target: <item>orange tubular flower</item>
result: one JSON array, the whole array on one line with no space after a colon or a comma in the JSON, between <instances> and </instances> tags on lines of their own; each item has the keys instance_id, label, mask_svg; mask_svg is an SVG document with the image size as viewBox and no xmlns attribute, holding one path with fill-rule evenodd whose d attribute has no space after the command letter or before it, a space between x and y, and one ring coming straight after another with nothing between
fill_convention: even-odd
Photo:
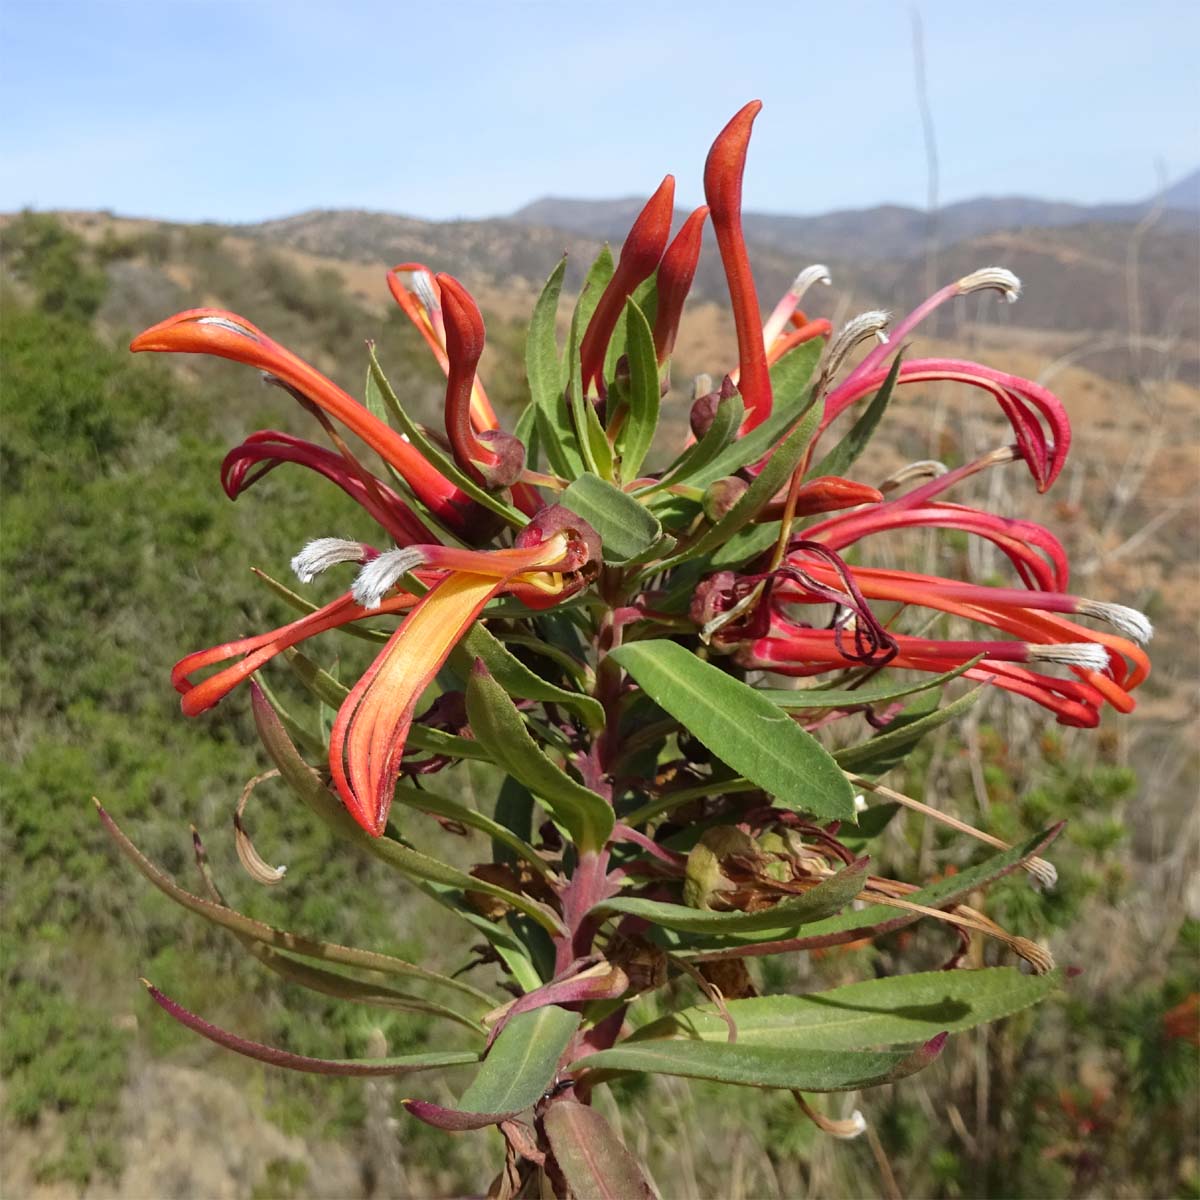
<instances>
[{"instance_id":1,"label":"orange tubular flower","mask_svg":"<svg viewBox=\"0 0 1200 1200\"><path fill-rule=\"evenodd\" d=\"M739 348L739 389L748 410L742 430L748 431L762 422L772 411L772 395L757 295L746 249L741 220L742 183L751 127L763 104L757 100L749 103L735 115L715 141L707 158L704 175L704 189L728 283Z\"/></svg>"},{"instance_id":2,"label":"orange tubular flower","mask_svg":"<svg viewBox=\"0 0 1200 1200\"><path fill-rule=\"evenodd\" d=\"M334 784L353 818L373 836L382 835L417 702L457 643L489 600L515 577L562 592L561 572L578 569L588 558L590 550L580 537L565 530L534 546L495 552L457 552L461 569L452 570L422 597L353 689L338 713L330 739L330 767ZM409 569L406 550L390 552L396 561L389 567L389 555L380 555L361 576L355 594L369 609L396 576Z\"/></svg>"},{"instance_id":3,"label":"orange tubular flower","mask_svg":"<svg viewBox=\"0 0 1200 1200\"><path fill-rule=\"evenodd\" d=\"M674 177L668 174L636 218L622 247L615 271L596 307L580 345L583 387L585 391L602 370L606 351L614 329L626 301L635 288L654 272L663 256L670 235L674 197Z\"/></svg>"},{"instance_id":4,"label":"orange tubular flower","mask_svg":"<svg viewBox=\"0 0 1200 1200\"><path fill-rule=\"evenodd\" d=\"M653 336L658 361L661 366L672 353L685 300L692 284L702 246L703 226L710 210L705 204L692 212L662 257L657 276L657 309Z\"/></svg>"},{"instance_id":5,"label":"orange tubular flower","mask_svg":"<svg viewBox=\"0 0 1200 1200\"><path fill-rule=\"evenodd\" d=\"M438 518L457 532L464 530L471 501L437 471L402 436L362 406L329 379L240 316L222 310L203 308L184 311L147 329L130 343L132 352L148 351L208 354L251 365L275 377L346 426L381 455L403 476L416 495Z\"/></svg>"},{"instance_id":6,"label":"orange tubular flower","mask_svg":"<svg viewBox=\"0 0 1200 1200\"><path fill-rule=\"evenodd\" d=\"M490 429L477 434L473 426L471 408L477 367L485 345L485 329L481 313L471 295L459 281L447 274L440 274L435 278L440 288L448 360L445 423L448 438L458 465L466 472L490 486L507 486L515 481L524 463L524 449L516 438L498 429Z\"/></svg>"}]
</instances>

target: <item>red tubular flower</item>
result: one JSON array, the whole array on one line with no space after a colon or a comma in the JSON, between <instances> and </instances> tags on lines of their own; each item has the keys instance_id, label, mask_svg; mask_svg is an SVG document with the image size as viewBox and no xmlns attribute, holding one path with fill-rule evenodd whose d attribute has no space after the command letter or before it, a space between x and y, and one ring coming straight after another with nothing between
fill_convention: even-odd
<instances>
[{"instance_id":1,"label":"red tubular flower","mask_svg":"<svg viewBox=\"0 0 1200 1200\"><path fill-rule=\"evenodd\" d=\"M982 389L993 395L1013 427L1021 453L1041 493L1049 489L1062 469L1070 446L1071 434L1069 421L1061 401L1051 392L1037 383L971 362L948 359L925 359L906 362L901 365L896 384L944 381L964 383ZM855 401L878 390L886 379L888 371L884 366L864 373L857 370L827 395L820 433ZM1038 417L1044 418L1054 438L1048 439Z\"/></svg>"},{"instance_id":2,"label":"red tubular flower","mask_svg":"<svg viewBox=\"0 0 1200 1200\"><path fill-rule=\"evenodd\" d=\"M702 246L703 226L709 212L708 206L701 206L691 213L665 252L659 265L657 279L657 309L653 336L658 361L660 366L669 358L674 346L685 300L691 288Z\"/></svg>"},{"instance_id":3,"label":"red tubular flower","mask_svg":"<svg viewBox=\"0 0 1200 1200\"><path fill-rule=\"evenodd\" d=\"M515 481L523 466L524 449L516 438L498 429L489 429L477 434L473 426L471 407L477 368L485 343L485 329L481 313L471 295L459 281L447 274L438 274L436 281L440 288L448 364L445 409L445 427L456 461L461 469L490 486L507 486Z\"/></svg>"},{"instance_id":4,"label":"red tubular flower","mask_svg":"<svg viewBox=\"0 0 1200 1200\"><path fill-rule=\"evenodd\" d=\"M585 392L601 373L605 354L614 329L627 300L636 287L650 276L658 266L668 242L674 208L674 176L667 175L636 218L622 247L614 274L601 296L580 344L583 388Z\"/></svg>"},{"instance_id":5,"label":"red tubular flower","mask_svg":"<svg viewBox=\"0 0 1200 1200\"><path fill-rule=\"evenodd\" d=\"M794 348L817 337L829 338L832 332L831 322L824 318L803 321L789 332L774 340L767 353L768 364L773 364Z\"/></svg>"},{"instance_id":6,"label":"red tubular flower","mask_svg":"<svg viewBox=\"0 0 1200 1200\"><path fill-rule=\"evenodd\" d=\"M465 529L471 502L439 473L401 435L371 413L330 380L240 316L220 310L203 308L184 311L144 331L131 342L130 350L211 354L256 367L278 378L347 427L392 465L435 516L457 532Z\"/></svg>"},{"instance_id":7,"label":"red tubular flower","mask_svg":"<svg viewBox=\"0 0 1200 1200\"><path fill-rule=\"evenodd\" d=\"M757 294L747 255L741 220L742 183L751 127L763 104L757 100L749 103L734 116L714 142L707 159L704 174L704 188L728 284L735 322L739 353L739 386L747 411L743 429L748 431L762 422L771 412L772 394L761 325Z\"/></svg>"},{"instance_id":8,"label":"red tubular flower","mask_svg":"<svg viewBox=\"0 0 1200 1200\"><path fill-rule=\"evenodd\" d=\"M400 545L429 541L433 535L401 497L383 481L372 476L367 480L350 468L341 455L307 441L279 431L267 430L254 433L227 453L221 468L222 486L230 499L234 499L283 462L295 462L316 471L334 483L361 506ZM249 470L256 466L260 468L251 475Z\"/></svg>"}]
</instances>

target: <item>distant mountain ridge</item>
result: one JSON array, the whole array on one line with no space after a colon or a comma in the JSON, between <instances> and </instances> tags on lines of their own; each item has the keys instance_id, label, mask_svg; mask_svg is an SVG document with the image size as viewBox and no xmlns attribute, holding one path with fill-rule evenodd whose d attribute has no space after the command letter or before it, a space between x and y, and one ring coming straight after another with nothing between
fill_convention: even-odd
<instances>
[{"instance_id":1,"label":"distant mountain ridge","mask_svg":"<svg viewBox=\"0 0 1200 1200\"><path fill-rule=\"evenodd\" d=\"M748 240L802 257L848 258L855 261L909 259L925 254L931 230L941 245L1011 230L1060 228L1089 224L1133 224L1161 208L1157 223L1166 230L1200 230L1200 172L1199 168L1154 196L1136 203L1088 205L1018 196L977 198L943 206L932 220L926 211L901 205L881 205L864 209L840 210L812 216L748 212L743 217ZM542 197L503 219L530 226L555 228L581 236L610 240L622 238L645 199L633 197L595 200Z\"/></svg>"}]
</instances>

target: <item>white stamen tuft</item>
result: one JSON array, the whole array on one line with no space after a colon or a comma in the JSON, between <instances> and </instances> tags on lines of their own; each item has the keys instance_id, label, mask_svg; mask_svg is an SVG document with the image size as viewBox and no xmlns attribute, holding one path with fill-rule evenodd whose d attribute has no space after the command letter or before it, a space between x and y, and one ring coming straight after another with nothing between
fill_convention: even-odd
<instances>
[{"instance_id":1,"label":"white stamen tuft","mask_svg":"<svg viewBox=\"0 0 1200 1200\"><path fill-rule=\"evenodd\" d=\"M702 397L710 394L713 390L713 381L711 375L702 373L695 376L692 383L691 399L693 403Z\"/></svg>"},{"instance_id":2,"label":"white stamen tuft","mask_svg":"<svg viewBox=\"0 0 1200 1200\"><path fill-rule=\"evenodd\" d=\"M1053 890L1057 884L1058 876L1055 866L1044 858L1034 857L1024 864L1024 868L1038 888L1044 891Z\"/></svg>"},{"instance_id":3,"label":"white stamen tuft","mask_svg":"<svg viewBox=\"0 0 1200 1200\"><path fill-rule=\"evenodd\" d=\"M1001 292L1007 302L1012 303L1019 298L1021 287L1020 279L1012 272L1002 267L985 267L968 274L957 281L956 288L961 295L981 290L993 289Z\"/></svg>"},{"instance_id":4,"label":"white stamen tuft","mask_svg":"<svg viewBox=\"0 0 1200 1200\"><path fill-rule=\"evenodd\" d=\"M366 554L362 543L339 538L328 537L315 539L307 543L291 560L291 569L302 583L309 583L318 575L335 565L346 562L362 562Z\"/></svg>"},{"instance_id":5,"label":"white stamen tuft","mask_svg":"<svg viewBox=\"0 0 1200 1200\"><path fill-rule=\"evenodd\" d=\"M1080 601L1077 612L1106 622L1114 627L1120 633L1142 644L1148 643L1153 635L1153 626L1147 617L1141 612L1129 606L1084 599Z\"/></svg>"},{"instance_id":6,"label":"white stamen tuft","mask_svg":"<svg viewBox=\"0 0 1200 1200\"><path fill-rule=\"evenodd\" d=\"M828 286L832 284L832 278L828 268L823 264L812 264L801 271L793 282L790 290L797 304L807 291L815 284L819 282Z\"/></svg>"},{"instance_id":7,"label":"white stamen tuft","mask_svg":"<svg viewBox=\"0 0 1200 1200\"><path fill-rule=\"evenodd\" d=\"M844 1140L850 1140L856 1138L867 1130L867 1121L860 1110L855 1109L849 1118L843 1121L831 1122L827 1131L834 1137Z\"/></svg>"},{"instance_id":8,"label":"white stamen tuft","mask_svg":"<svg viewBox=\"0 0 1200 1200\"><path fill-rule=\"evenodd\" d=\"M858 315L844 325L832 342L817 390L819 392L822 385L833 378L854 346L867 338L875 337L886 344L887 338L883 331L891 318L891 313L879 310L872 310Z\"/></svg>"},{"instance_id":9,"label":"white stamen tuft","mask_svg":"<svg viewBox=\"0 0 1200 1200\"><path fill-rule=\"evenodd\" d=\"M853 797L854 810L856 814L866 811L868 807L863 794L859 793Z\"/></svg>"},{"instance_id":10,"label":"white stamen tuft","mask_svg":"<svg viewBox=\"0 0 1200 1200\"><path fill-rule=\"evenodd\" d=\"M197 324L206 325L212 325L255 341L259 340L250 329L228 318L215 316L207 316L195 319Z\"/></svg>"},{"instance_id":11,"label":"white stamen tuft","mask_svg":"<svg viewBox=\"0 0 1200 1200\"><path fill-rule=\"evenodd\" d=\"M927 478L937 478L947 473L949 469L943 462L929 459L916 461L906 465L890 475L878 485L880 491L885 494L913 480Z\"/></svg>"},{"instance_id":12,"label":"white stamen tuft","mask_svg":"<svg viewBox=\"0 0 1200 1200\"><path fill-rule=\"evenodd\" d=\"M1097 671L1105 671L1109 665L1109 653L1106 648L1096 643L1089 642L1070 643L1028 644L1029 660L1052 662Z\"/></svg>"},{"instance_id":13,"label":"white stamen tuft","mask_svg":"<svg viewBox=\"0 0 1200 1200\"><path fill-rule=\"evenodd\" d=\"M441 306L433 286L432 280L429 274L423 271L418 271L413 274L413 288L421 304L431 313L436 312Z\"/></svg>"},{"instance_id":14,"label":"white stamen tuft","mask_svg":"<svg viewBox=\"0 0 1200 1200\"><path fill-rule=\"evenodd\" d=\"M367 609L378 608L387 592L407 573L426 561L425 553L416 547L388 550L363 567L354 581L352 594L355 601Z\"/></svg>"}]
</instances>

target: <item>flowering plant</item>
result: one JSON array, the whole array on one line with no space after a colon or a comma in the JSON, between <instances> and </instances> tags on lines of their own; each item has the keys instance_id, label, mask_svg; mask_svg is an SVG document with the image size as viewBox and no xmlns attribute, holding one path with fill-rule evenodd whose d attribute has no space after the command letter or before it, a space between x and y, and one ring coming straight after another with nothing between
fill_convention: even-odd
<instances>
[{"instance_id":1,"label":"flowering plant","mask_svg":"<svg viewBox=\"0 0 1200 1200\"><path fill-rule=\"evenodd\" d=\"M508 996L387 954L316 941L251 920L226 905L196 845L208 895L191 894L140 854L102 808L101 817L119 847L164 893L232 933L283 978L356 1003L419 1011L459 1027L456 1048L386 1060L321 1060L258 1044L216 1027L148 984L160 1007L213 1042L279 1067L341 1076L403 1075L465 1065L476 1072L455 1106L405 1099L412 1117L453 1132L498 1125L507 1154L490 1194L623 1195L650 1194L643 1172L590 1101L596 1087L628 1072L660 1073L791 1091L804 1115L838 1137L863 1131L862 1116L836 1121L811 1106L804 1092L856 1091L921 1070L951 1034L1036 1002L1059 982L1047 950L1004 930L964 901L997 878L1023 868L1039 886L1054 886L1054 868L1042 857L1058 826L1013 847L878 782L927 732L962 713L980 693L901 714L905 699L965 678L1033 700L1066 725L1095 726L1105 704L1126 713L1148 671L1146 618L1129 608L1070 595L1064 549L1046 528L944 499L971 475L1022 462L1041 493L1060 475L1071 435L1063 405L1039 384L966 361L902 358L903 339L936 306L978 289L1017 298L1017 279L988 267L942 288L885 335L886 314L864 313L838 332L798 308L825 268L808 267L763 323L741 227L740 188L757 101L740 110L716 139L703 172L706 200L671 238L674 180L668 175L636 219L616 262L605 249L588 272L561 352L555 327L566 262L553 272L533 311L525 353L530 399L512 434L501 429L478 373L485 324L461 282L415 263L393 268L387 285L445 373L445 433L420 427L406 411L372 351L364 405L240 316L211 308L184 311L137 336L132 350L212 354L256 367L316 417L332 450L272 429L252 434L225 457L221 482L232 499L285 461L319 472L372 516L388 546L319 535L292 559L301 583L356 567L350 588L321 607L275 583L302 615L285 626L187 655L171 676L188 716L205 712L243 682L273 769L319 821L406 876L484 936ZM897 387L937 380L966 383L992 396L1013 428L1013 441L955 468L919 462L872 486L848 478ZM709 221L723 262L736 328L739 359L718 387L696 381L687 443L664 467L646 469L670 380L670 356ZM874 979L808 995L763 995L748 960L860 942L931 917L955 934L944 970ZM877 876L865 849L901 805L948 824L997 851L979 864L925 885ZM987 586L869 565L872 535L929 526L989 540L1011 563L1014 587ZM487 859L464 871L413 847L405 833L409 809L486 836ZM383 641L375 661L349 689L298 646L336 628ZM321 734L277 704L259 672L278 656L336 717ZM505 777L492 815L455 796L455 765L466 759L493 764ZM1001 943L1023 964L961 970L972 935ZM813 731L863 714L874 733L831 754ZM985 638L931 639L920 610L989 629ZM260 881L278 880L235 821L242 860ZM870 398L840 442L821 453L824 436L844 412ZM698 990L689 1005L664 1009L671 979ZM831 676L814 686L767 686L769 677ZM341 433L348 430L384 464L375 470ZM856 346L879 341L846 372ZM378 981L405 979L420 996Z\"/></svg>"}]
</instances>

